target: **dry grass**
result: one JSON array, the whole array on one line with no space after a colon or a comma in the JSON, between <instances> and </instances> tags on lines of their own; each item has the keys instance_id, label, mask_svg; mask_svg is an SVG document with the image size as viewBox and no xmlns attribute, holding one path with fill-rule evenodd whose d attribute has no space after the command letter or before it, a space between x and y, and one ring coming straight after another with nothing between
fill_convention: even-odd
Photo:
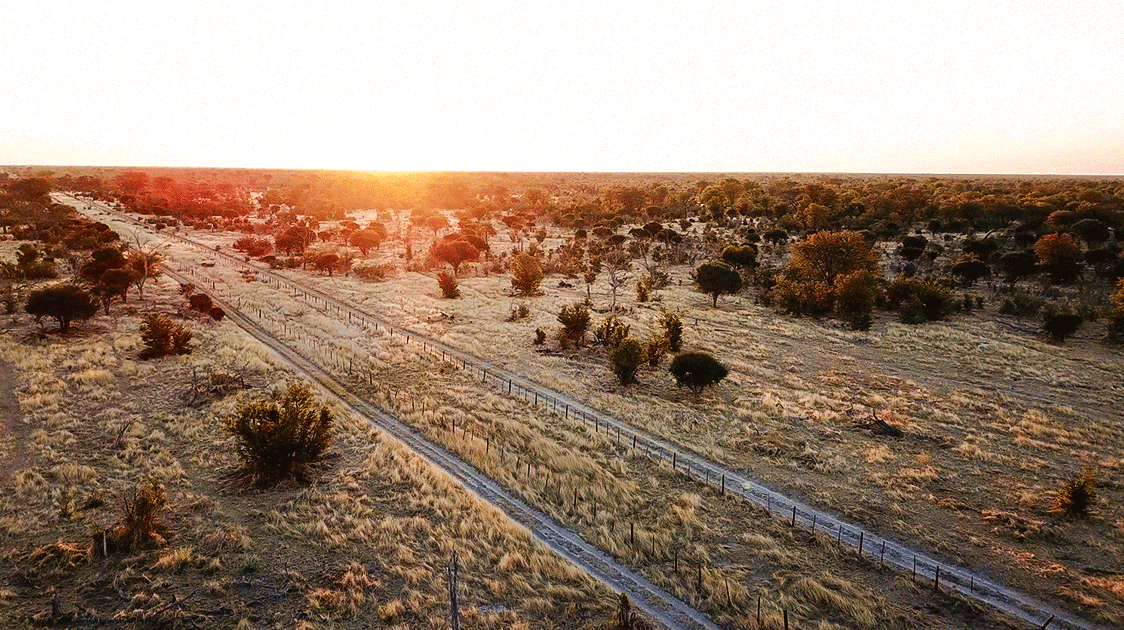
<instances>
[{"instance_id":1,"label":"dry grass","mask_svg":"<svg viewBox=\"0 0 1124 630\"><path fill-rule=\"evenodd\" d=\"M838 507L870 528L909 538L936 554L961 558L1055 602L1065 574L1040 574L1016 558L1029 552L1062 563L1059 553L1077 538L1119 554L1119 540L1105 538L1104 529L1072 525L1060 540L1006 538L1000 545L962 545L991 535L992 522L962 517L971 510L1045 510L1044 501L1026 499L1056 485L1075 461L1098 460L1104 469L1118 470L1124 460L1118 417L1089 414L1090 407L1111 408L1112 384L1121 380L1121 366L1089 349L1058 348L1019 338L994 324L969 321L916 328L881 322L868 334L779 317L736 297L717 310L686 287L687 268L672 268L673 287L625 317L636 335L651 332L659 307L677 311L685 318L687 348L714 351L732 368L729 380L697 401L677 391L663 372L642 372L640 386L624 390L614 385L603 355L594 350L548 355L534 353L531 341L536 326L553 330L559 306L584 298L584 286L561 290L548 278L545 296L527 301L532 316L520 322L504 322L514 301L503 296L507 277L462 277L463 300L440 300L431 276L399 272L393 282L370 284L337 277L315 279L334 295L529 375L662 436L825 506ZM218 266L219 289L237 293L246 311L261 308L266 325L342 374L357 364L392 389L371 393L418 427L557 518L575 526L603 547L704 608L721 612L722 602L710 591L693 594L685 577L670 577L670 548L687 529L693 537L680 549L722 565L715 571L752 588L779 591L775 576L755 581L745 559L769 552L774 568L791 570L792 552L803 547L766 523L764 534L781 543L770 551L744 546L727 552L723 535L746 521L729 518L730 506L694 511L700 525L680 526L688 511L675 501L680 494L699 492L693 484L668 494L682 480L633 457L608 438L496 395L472 380L416 354L401 339L361 330ZM373 535L333 499L314 496L302 525L333 549ZM900 442L877 437L856 426L872 413L906 432ZM861 570L836 557L804 558L805 567L831 566L831 574L846 581ZM891 583L884 590L889 601L913 602L918 595ZM519 592L520 584L492 581L486 587L493 593ZM623 524L634 519L648 525L632 539ZM593 292L595 305L605 304L607 293L600 281ZM416 551L399 544L388 552L415 559ZM403 569L400 579L421 583L420 573ZM1059 403L1027 396L1051 390ZM211 243L227 245L231 235L208 235ZM738 611L714 613L722 619L742 619ZM986 352L975 350L981 334L990 341ZM1106 610L1121 610L1109 589ZM190 260L199 256L177 245L176 253ZM388 528L409 528L403 521L386 521ZM830 617L825 600L813 608ZM823 617L822 627L842 622Z\"/></svg>"},{"instance_id":2,"label":"dry grass","mask_svg":"<svg viewBox=\"0 0 1124 630\"><path fill-rule=\"evenodd\" d=\"M51 607L40 571L52 570L50 581L68 605L102 606L83 585L100 574L134 598L116 614L125 623L248 625L249 608L240 602L238 584L250 574L265 585L288 580L286 593L270 604L271 613L287 619L309 614L302 627L334 627L379 615L409 627L438 624L445 606L444 564L454 549L461 553L466 605L473 607L495 604L482 584L503 565L506 621L521 627L574 627L607 614L607 590L536 542L527 532L361 420L343 417L332 461L315 485L247 495L231 475L236 464L219 421L254 393L234 391L190 405L191 373L238 372L258 391L279 378L272 355L227 322L198 329L196 353L142 364L132 361L139 350L130 332L139 324L136 318L99 316L93 321L113 343L97 335L31 345L15 334L0 335L0 356L16 365L21 381L15 390L23 415L15 433L2 435L5 452L23 452L0 494L0 548L25 550L0 559L0 574L22 571L26 582L5 592L0 625L18 627L23 614ZM100 537L91 551L89 531L113 530L125 497L144 479L162 483L167 490L168 547L103 560ZM145 290L152 299L177 299L174 286L165 281ZM306 580L290 580L293 565L325 568ZM233 596L234 607L222 614L217 611ZM156 594L147 584L162 583L164 591ZM339 562L337 553L345 550L351 561ZM542 593L550 593L550 604L543 610Z\"/></svg>"}]
</instances>

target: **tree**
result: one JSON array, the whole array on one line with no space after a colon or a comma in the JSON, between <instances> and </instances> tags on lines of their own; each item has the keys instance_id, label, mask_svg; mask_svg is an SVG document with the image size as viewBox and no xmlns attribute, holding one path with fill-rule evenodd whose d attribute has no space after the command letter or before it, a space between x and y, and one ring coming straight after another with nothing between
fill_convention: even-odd
<instances>
[{"instance_id":1,"label":"tree","mask_svg":"<svg viewBox=\"0 0 1124 630\"><path fill-rule=\"evenodd\" d=\"M1019 251L1015 252L1009 252L1001 256L999 260L999 266L1006 281L1009 285L1013 285L1019 280L1033 275L1038 272L1037 257L1033 252L1025 251Z\"/></svg>"},{"instance_id":2,"label":"tree","mask_svg":"<svg viewBox=\"0 0 1124 630\"><path fill-rule=\"evenodd\" d=\"M952 275L962 284L966 286L970 286L980 279L989 276L991 272L990 266L980 260L973 254L969 254L960 259L951 269Z\"/></svg>"},{"instance_id":3,"label":"tree","mask_svg":"<svg viewBox=\"0 0 1124 630\"><path fill-rule=\"evenodd\" d=\"M557 319L562 327L560 332L564 339L571 341L577 346L581 346L591 322L591 317L589 309L585 304L579 303L563 306L558 315Z\"/></svg>"},{"instance_id":4,"label":"tree","mask_svg":"<svg viewBox=\"0 0 1124 630\"><path fill-rule=\"evenodd\" d=\"M38 319L48 315L59 323L60 332L67 332L72 321L88 319L96 314L99 305L97 300L82 288L71 284L64 283L45 286L31 292L25 307L26 312Z\"/></svg>"},{"instance_id":5,"label":"tree","mask_svg":"<svg viewBox=\"0 0 1124 630\"><path fill-rule=\"evenodd\" d=\"M1035 252L1042 266L1050 275L1052 281L1059 284L1067 284L1077 279L1081 275L1080 260L1081 251L1079 243L1073 236L1067 233L1054 233L1045 235L1039 239L1035 246Z\"/></svg>"},{"instance_id":6,"label":"tree","mask_svg":"<svg viewBox=\"0 0 1124 630\"><path fill-rule=\"evenodd\" d=\"M860 233L851 231L833 232L817 232L793 246L791 258L784 268L782 276L774 290L774 296L782 310L797 315L823 316L834 310L838 279L866 270L877 277L879 273L878 263L879 255Z\"/></svg>"},{"instance_id":7,"label":"tree","mask_svg":"<svg viewBox=\"0 0 1124 630\"><path fill-rule=\"evenodd\" d=\"M677 355L671 362L669 369L679 387L687 386L697 397L705 387L716 384L725 378L728 374L727 368L709 354L704 352L687 352Z\"/></svg>"},{"instance_id":8,"label":"tree","mask_svg":"<svg viewBox=\"0 0 1124 630\"><path fill-rule=\"evenodd\" d=\"M139 274L131 268L123 267L108 270L101 275L94 287L94 291L102 301L106 313L108 316L111 303L115 300L127 301L127 289L138 280Z\"/></svg>"},{"instance_id":9,"label":"tree","mask_svg":"<svg viewBox=\"0 0 1124 630\"><path fill-rule=\"evenodd\" d=\"M435 214L426 218L425 221L426 226L430 228L434 233L434 236L441 229L448 227L449 223L443 214Z\"/></svg>"},{"instance_id":10,"label":"tree","mask_svg":"<svg viewBox=\"0 0 1124 630\"><path fill-rule=\"evenodd\" d=\"M321 271L326 271L330 277L335 269L340 268L341 264L340 256L334 252L324 252L315 255L312 261L313 267Z\"/></svg>"},{"instance_id":11,"label":"tree","mask_svg":"<svg viewBox=\"0 0 1124 630\"><path fill-rule=\"evenodd\" d=\"M757 267L757 258L758 252L757 247L751 244L739 246L728 246L722 250L721 256L721 260L732 266L739 267L749 270Z\"/></svg>"},{"instance_id":12,"label":"tree","mask_svg":"<svg viewBox=\"0 0 1124 630\"><path fill-rule=\"evenodd\" d=\"M634 382L637 370L647 359L644 345L636 339L629 337L622 340L611 354L611 360L614 372L618 378L621 385L627 385Z\"/></svg>"},{"instance_id":13,"label":"tree","mask_svg":"<svg viewBox=\"0 0 1124 630\"><path fill-rule=\"evenodd\" d=\"M373 248L378 248L385 235L385 227L382 235L377 230L368 228L351 233L349 239L349 243L360 250L364 257L368 256L368 251Z\"/></svg>"},{"instance_id":14,"label":"tree","mask_svg":"<svg viewBox=\"0 0 1124 630\"><path fill-rule=\"evenodd\" d=\"M333 416L328 407L317 401L308 385L291 383L284 392L277 392L269 398L257 400L239 408L237 414L227 420L225 429L235 437L235 450L257 482L264 486L294 475L301 477L306 467L319 459L327 450L331 442Z\"/></svg>"},{"instance_id":15,"label":"tree","mask_svg":"<svg viewBox=\"0 0 1124 630\"><path fill-rule=\"evenodd\" d=\"M628 254L618 248L614 248L605 254L602 260L602 266L607 276L612 295L611 313L616 314L617 296L619 291L631 278L631 261Z\"/></svg>"},{"instance_id":16,"label":"tree","mask_svg":"<svg viewBox=\"0 0 1124 630\"><path fill-rule=\"evenodd\" d=\"M315 239L315 233L307 227L299 225L295 225L288 228L281 234L275 237L274 242L274 247L279 251L290 255L297 254L302 254L305 250Z\"/></svg>"},{"instance_id":17,"label":"tree","mask_svg":"<svg viewBox=\"0 0 1124 630\"><path fill-rule=\"evenodd\" d=\"M1052 341L1061 344L1083 324L1083 318L1067 306L1060 310L1052 305L1045 310L1042 323L1042 332Z\"/></svg>"},{"instance_id":18,"label":"tree","mask_svg":"<svg viewBox=\"0 0 1124 630\"><path fill-rule=\"evenodd\" d=\"M444 271L438 273L437 282L443 296L448 299L454 299L460 296L457 278Z\"/></svg>"},{"instance_id":19,"label":"tree","mask_svg":"<svg viewBox=\"0 0 1124 630\"><path fill-rule=\"evenodd\" d=\"M149 279L158 278L161 274L160 267L164 257L151 249L147 250L138 247L138 249L130 250L127 256L127 265L135 274L133 283L137 288L142 300L144 286Z\"/></svg>"},{"instance_id":20,"label":"tree","mask_svg":"<svg viewBox=\"0 0 1124 630\"><path fill-rule=\"evenodd\" d=\"M190 345L193 333L182 324L175 322L170 318L158 313L149 313L145 317L140 326L141 337L144 348L140 355L141 359L159 358L164 356L188 354L191 350Z\"/></svg>"},{"instance_id":21,"label":"tree","mask_svg":"<svg viewBox=\"0 0 1124 630\"><path fill-rule=\"evenodd\" d=\"M537 257L527 253L523 253L516 256L512 263L512 285L518 294L527 297L539 294L539 287L545 274L542 269Z\"/></svg>"},{"instance_id":22,"label":"tree","mask_svg":"<svg viewBox=\"0 0 1124 630\"><path fill-rule=\"evenodd\" d=\"M725 294L733 294L740 290L742 286L741 276L730 265L718 260L705 263L695 270L694 279L701 291L712 296L713 300L713 306L716 307L718 296Z\"/></svg>"},{"instance_id":23,"label":"tree","mask_svg":"<svg viewBox=\"0 0 1124 630\"><path fill-rule=\"evenodd\" d=\"M124 255L119 249L113 248L101 248L91 252L91 258L81 269L81 274L85 279L96 283L103 273L110 269L120 268L126 266L127 260Z\"/></svg>"},{"instance_id":24,"label":"tree","mask_svg":"<svg viewBox=\"0 0 1124 630\"><path fill-rule=\"evenodd\" d=\"M434 244L431 250L431 255L447 263L452 267L454 275L458 275L459 266L465 262L478 260L479 254L479 250L467 241L463 240L457 240L452 242L440 241Z\"/></svg>"}]
</instances>

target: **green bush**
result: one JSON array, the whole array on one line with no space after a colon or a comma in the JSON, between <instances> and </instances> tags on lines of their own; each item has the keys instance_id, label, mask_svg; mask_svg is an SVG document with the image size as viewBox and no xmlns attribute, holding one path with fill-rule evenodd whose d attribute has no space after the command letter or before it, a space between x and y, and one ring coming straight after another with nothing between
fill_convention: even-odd
<instances>
[{"instance_id":1,"label":"green bush","mask_svg":"<svg viewBox=\"0 0 1124 630\"><path fill-rule=\"evenodd\" d=\"M170 318L157 313L148 313L140 325L141 340L144 348L139 356L143 359L159 358L170 355L181 355L189 353L192 334L182 323L175 322Z\"/></svg>"},{"instance_id":2,"label":"green bush","mask_svg":"<svg viewBox=\"0 0 1124 630\"><path fill-rule=\"evenodd\" d=\"M716 384L725 378L728 374L727 368L718 361L710 354L702 352L688 352L677 355L672 361L669 370L675 379L678 386L686 386L697 396L705 387Z\"/></svg>"},{"instance_id":3,"label":"green bush","mask_svg":"<svg viewBox=\"0 0 1124 630\"><path fill-rule=\"evenodd\" d=\"M562 307L557 318L562 327L561 334L566 340L571 341L580 347L591 322L591 317L588 307L582 303L576 303Z\"/></svg>"},{"instance_id":4,"label":"green bush","mask_svg":"<svg viewBox=\"0 0 1124 630\"><path fill-rule=\"evenodd\" d=\"M617 348L621 342L629 335L630 329L630 325L622 323L616 316L610 316L604 320L594 333L598 343L611 349Z\"/></svg>"},{"instance_id":5,"label":"green bush","mask_svg":"<svg viewBox=\"0 0 1124 630\"><path fill-rule=\"evenodd\" d=\"M627 385L635 381L635 375L638 369L647 359L644 345L634 338L628 337L621 340L611 354L611 360L614 372L622 385Z\"/></svg>"},{"instance_id":6,"label":"green bush","mask_svg":"<svg viewBox=\"0 0 1124 630\"><path fill-rule=\"evenodd\" d=\"M320 459L331 444L333 417L329 408L317 401L308 385L290 383L285 391L276 393L271 397L252 402L240 408L235 416L228 419L225 429L236 438L236 451L258 484L268 485L292 476L302 477L307 466Z\"/></svg>"},{"instance_id":7,"label":"green bush","mask_svg":"<svg viewBox=\"0 0 1124 630\"><path fill-rule=\"evenodd\" d=\"M1043 306L1044 299L1033 295L1023 290L1016 289L1006 298L1002 302L999 309L1000 314L1010 315L1020 317L1033 317L1037 315Z\"/></svg>"},{"instance_id":8,"label":"green bush","mask_svg":"<svg viewBox=\"0 0 1124 630\"><path fill-rule=\"evenodd\" d=\"M941 321L947 319L954 309L954 302L951 290L933 280L900 276L887 289L887 306L892 310L899 311L903 323L918 324L930 321Z\"/></svg>"}]
</instances>

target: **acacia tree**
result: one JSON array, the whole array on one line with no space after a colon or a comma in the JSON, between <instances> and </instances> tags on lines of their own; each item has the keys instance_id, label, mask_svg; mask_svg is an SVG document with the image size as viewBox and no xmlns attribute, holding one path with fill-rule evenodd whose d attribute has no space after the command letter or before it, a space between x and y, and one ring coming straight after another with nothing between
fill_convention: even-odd
<instances>
[{"instance_id":1,"label":"acacia tree","mask_svg":"<svg viewBox=\"0 0 1124 630\"><path fill-rule=\"evenodd\" d=\"M453 242L441 241L434 244L431 251L432 256L445 262L451 266L455 277L459 275L459 266L465 262L470 261L476 261L479 257L479 250L470 243L464 240L458 240Z\"/></svg>"},{"instance_id":2,"label":"acacia tree","mask_svg":"<svg viewBox=\"0 0 1124 630\"><path fill-rule=\"evenodd\" d=\"M713 297L712 305L716 308L718 296L725 294L734 294L742 288L742 280L740 274L729 265L724 262L715 260L703 264L695 270L694 281L701 291Z\"/></svg>"},{"instance_id":3,"label":"acacia tree","mask_svg":"<svg viewBox=\"0 0 1124 630\"><path fill-rule=\"evenodd\" d=\"M72 321L88 319L97 313L98 307L98 301L82 288L71 284L54 284L37 289L31 292L25 307L26 312L40 320L45 315L56 320L59 325L60 332L67 332Z\"/></svg>"},{"instance_id":4,"label":"acacia tree","mask_svg":"<svg viewBox=\"0 0 1124 630\"><path fill-rule=\"evenodd\" d=\"M368 251L373 248L378 248L385 237L385 227L381 235L378 230L368 228L354 232L350 235L349 240L350 244L360 250L364 257L368 256Z\"/></svg>"}]
</instances>

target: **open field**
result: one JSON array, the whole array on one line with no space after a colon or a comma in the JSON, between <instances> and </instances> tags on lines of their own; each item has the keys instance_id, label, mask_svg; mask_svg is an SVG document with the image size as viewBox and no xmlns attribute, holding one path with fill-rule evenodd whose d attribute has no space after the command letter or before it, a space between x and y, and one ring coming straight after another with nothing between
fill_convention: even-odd
<instances>
[{"instance_id":1,"label":"open field","mask_svg":"<svg viewBox=\"0 0 1124 630\"><path fill-rule=\"evenodd\" d=\"M31 627L33 614L54 623L126 623L136 627L190 626L207 627L368 627L372 619L397 627L444 627L448 617L444 567L455 549L460 557L464 627L582 627L609 616L613 599L607 589L556 556L519 527L392 440L354 418L342 415L331 458L316 471L311 485L291 484L273 491L254 491L241 477L220 419L286 377L274 356L229 323L192 322L198 346L191 355L146 362L137 360L139 318L125 313L97 317L67 337L36 339L37 326L24 314L8 320L0 340L0 357L18 378L10 381L20 414L6 417L2 447L6 456L0 507L3 589L0 601L0 626ZM94 535L119 519L122 497L147 479L163 483L169 497L167 546L103 560ZM144 307L178 313L178 297L173 282L150 288ZM51 619L51 605L57 596L63 617ZM237 387L237 375L245 379L247 390Z\"/></svg>"},{"instance_id":2,"label":"open field","mask_svg":"<svg viewBox=\"0 0 1124 630\"><path fill-rule=\"evenodd\" d=\"M619 450L603 437L564 424L552 416L529 412L526 406L494 394L456 371L419 357L398 340L351 329L265 287L233 276L224 279L225 290L234 285L248 311L263 305L277 322L285 321L293 340L319 348L334 343L346 357L373 352L378 384L396 389L396 404L403 405L404 396L412 401L409 407L398 407L406 418L498 480L518 489L537 505L548 507L556 518L583 528L585 535L616 555L645 567L649 576L700 606L725 623L740 623L737 616L754 592L775 593L775 601L825 623L841 622L846 626L888 623L901 627L943 627L955 625L956 607L945 602L931 607L947 612L931 620L894 606L893 600L915 600L926 592L893 573L883 574L867 564L842 555L836 547L792 538L794 533L771 519L760 519L762 531L747 544L730 544L751 535L742 526L754 514L746 505L730 505L728 500L704 501L689 489L692 484L672 474L671 486L686 484L683 490L667 492L668 471ZM860 608L850 612L833 609L833 604L786 598L795 584L785 570L797 569L804 578L826 580L856 597ZM701 559L716 566L706 572L705 582L721 586L699 590L686 573L667 575L680 549L684 566ZM476 440L452 437L449 430L454 421L462 432L467 422L471 433L492 438ZM864 576L854 582L878 585L874 592L891 593L888 603L852 583L854 573ZM635 538L624 530L626 522L642 522ZM697 526L685 511L707 514ZM964 612L978 624L980 611L968 608ZM591 459L577 454L588 451L609 451ZM523 454L523 461L517 466L509 459ZM728 597L724 588L727 581L735 586ZM763 581L752 578L763 573L772 577Z\"/></svg>"},{"instance_id":3,"label":"open field","mask_svg":"<svg viewBox=\"0 0 1124 630\"><path fill-rule=\"evenodd\" d=\"M654 306L639 304L626 319L637 333L652 323L658 306L700 316L698 324L688 315L688 346L713 350L733 368L735 376L699 403L677 392L660 373L642 374L642 386L621 392L595 349L539 355L529 343L535 326L554 328L553 315L562 304L584 298L584 287L557 290L548 279L546 296L525 301L532 309L528 321L504 322L515 300L505 295L507 276L461 278L464 300L440 300L431 276L402 273L392 283L370 284L339 278L317 278L317 284L372 310L526 374L543 383L578 395L596 406L696 450L895 537L915 540L936 554L983 570L1005 582L1110 624L1119 619L1119 585L1112 568L1120 557L1119 474L1121 463L1118 414L1110 404L1119 395L1120 355L1087 341L1061 347L1045 344L995 323L967 320L914 328L883 320L869 333L850 332L804 320L782 319L739 298L724 298L718 309L709 309L705 297L677 287L686 270L672 268L673 286ZM1054 489L1088 462L1100 465L1103 507L1088 521L1062 519L1050 513ZM870 410L907 432L903 440L874 437L854 426L869 419ZM606 302L604 290L595 293L595 305Z\"/></svg>"}]
</instances>

